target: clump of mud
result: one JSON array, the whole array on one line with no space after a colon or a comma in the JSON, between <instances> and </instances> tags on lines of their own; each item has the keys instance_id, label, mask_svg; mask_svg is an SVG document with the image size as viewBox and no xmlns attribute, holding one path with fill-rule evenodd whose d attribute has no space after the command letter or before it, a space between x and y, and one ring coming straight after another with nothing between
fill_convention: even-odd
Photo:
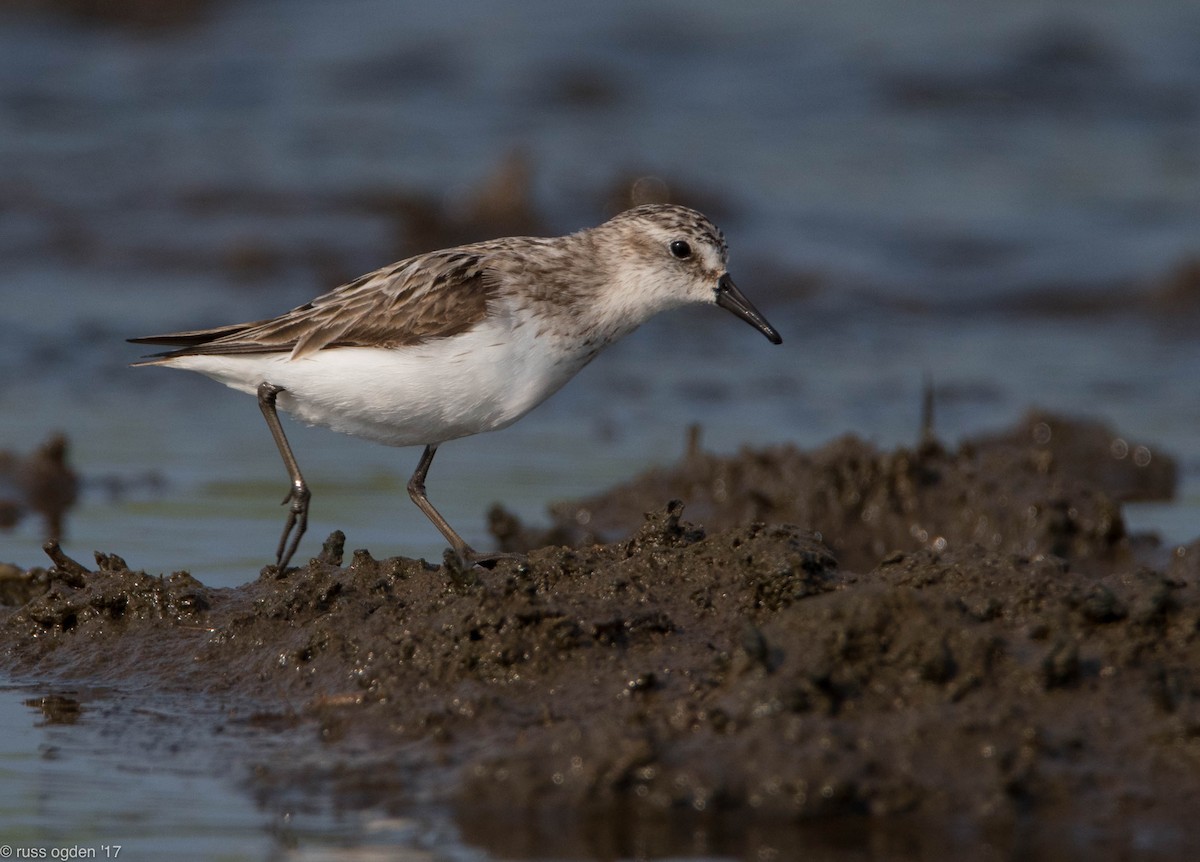
<instances>
[{"instance_id":1,"label":"clump of mud","mask_svg":"<svg viewBox=\"0 0 1200 862\"><path fill-rule=\"evenodd\" d=\"M342 806L400 806L433 799L458 805L466 837L518 853L488 826L521 817L538 848L567 854L599 846L567 839L596 822L653 824L739 823L725 852L751 851L746 824L763 824L756 846L784 847L815 825L925 818L950 835L991 829L1005 848L1121 849L1125 840L1169 854L1195 836L1193 803L1200 793L1200 548L1179 548L1168 572L1140 562L1116 501L1168 491L1175 479L1168 459L1092 425L1038 415L1010 433L949 450L930 442L913 451L880 452L849 438L810 454L784 447L723 458L693 450L677 466L647 474L601 498L560 507L550 546L505 515L496 519L509 546L530 548L527 562L504 560L490 571L354 552L347 562L338 533L306 567L282 573L268 566L257 580L237 589L208 589L183 572L163 577L136 572L110 554L86 569L54 548L53 568L0 576L0 646L7 671L218 694L256 722L307 737L290 763L263 763L254 778L259 794L283 794L306 785L334 795ZM628 845L600 844L601 852L629 855Z\"/></svg>"},{"instance_id":2,"label":"clump of mud","mask_svg":"<svg viewBox=\"0 0 1200 862\"><path fill-rule=\"evenodd\" d=\"M1174 493L1176 468L1172 458L1144 444L1125 440L1100 424L1034 412L1008 432L968 441L952 452L933 440L911 449L882 452L855 437L845 437L811 453L786 445L729 456L710 454L693 442L680 463L645 473L594 498L557 504L551 510L553 525L547 530L529 530L499 506L490 513L490 527L504 551L520 551L550 543L582 546L627 535L646 513L671 498L687 501L688 515L712 530L754 522L801 524L822 536L844 567L866 572L891 550L944 549L974 545L1001 554L1050 555L1107 566L1129 550L1118 503L1133 500L1169 499Z\"/></svg>"},{"instance_id":3,"label":"clump of mud","mask_svg":"<svg viewBox=\"0 0 1200 862\"><path fill-rule=\"evenodd\" d=\"M0 529L11 529L24 517L30 514L40 515L43 520L43 535L52 539L62 538L64 529L65 516L77 500L79 481L77 475L69 464L67 439L63 434L54 434L29 455L22 455L6 450L0 450Z\"/></svg>"}]
</instances>

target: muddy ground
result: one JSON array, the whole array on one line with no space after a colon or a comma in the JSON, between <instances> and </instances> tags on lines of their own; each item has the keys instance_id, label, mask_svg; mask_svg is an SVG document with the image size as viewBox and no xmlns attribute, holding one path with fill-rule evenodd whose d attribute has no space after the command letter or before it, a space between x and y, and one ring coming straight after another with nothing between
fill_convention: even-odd
<instances>
[{"instance_id":1,"label":"muddy ground","mask_svg":"<svg viewBox=\"0 0 1200 862\"><path fill-rule=\"evenodd\" d=\"M492 571L344 551L337 533L308 565L282 573L270 566L243 588L211 590L183 572L161 576L130 571L120 557L102 554L85 568L58 552L51 569L0 570L0 669L22 677L117 685L151 700L159 693L202 693L224 705L219 725L196 728L197 746L227 725L296 736L293 758L258 761L246 779L263 804L301 794L332 798L340 808L453 805L465 838L504 855L724 852L756 859L790 858L788 851L857 848L888 857L940 855L940 848L990 848L994 856L1176 857L1200 836L1200 544L1171 549L1125 531L1122 502L1171 496L1176 471L1170 457L1095 424L1035 413L1010 431L948 448L930 439L912 449L881 451L850 437L808 453L786 446L718 457L694 441L678 464L648 472L598 498L556 505L551 530L530 530L500 508L490 516L499 547L528 551L528 562L501 561Z\"/></svg>"}]
</instances>

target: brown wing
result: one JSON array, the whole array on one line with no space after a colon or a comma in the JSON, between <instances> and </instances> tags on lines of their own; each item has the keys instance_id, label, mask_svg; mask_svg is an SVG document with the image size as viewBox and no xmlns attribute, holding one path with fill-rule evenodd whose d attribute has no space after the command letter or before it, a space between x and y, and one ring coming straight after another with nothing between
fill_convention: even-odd
<instances>
[{"instance_id":1,"label":"brown wing","mask_svg":"<svg viewBox=\"0 0 1200 862\"><path fill-rule=\"evenodd\" d=\"M398 347L449 336L467 330L486 315L489 302L499 283L487 266L489 248L480 244L417 256L363 276L289 312L272 319L209 329L129 339L132 343L176 346L176 350L152 356L149 363L185 355L212 354L291 353L294 359L327 348L354 346Z\"/></svg>"}]
</instances>

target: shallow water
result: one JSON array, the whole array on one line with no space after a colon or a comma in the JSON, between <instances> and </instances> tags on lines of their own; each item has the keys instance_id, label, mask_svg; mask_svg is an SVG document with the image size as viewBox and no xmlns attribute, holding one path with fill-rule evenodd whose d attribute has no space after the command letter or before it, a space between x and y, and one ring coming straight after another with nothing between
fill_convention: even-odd
<instances>
[{"instance_id":1,"label":"shallow water","mask_svg":"<svg viewBox=\"0 0 1200 862\"><path fill-rule=\"evenodd\" d=\"M0 719L5 729L0 754L4 793L0 800L0 820L6 858L21 858L21 852L68 853L78 849L78 858L199 858L264 859L273 841L265 828L267 817L230 792L229 782L211 773L199 759L182 757L163 770L162 752L143 751L141 758L131 758L127 739L137 733L138 723L168 726L173 720L168 711L138 713L87 697L82 705L74 698L80 693L11 687L0 690ZM179 740L163 746L179 749Z\"/></svg>"},{"instance_id":2,"label":"shallow water","mask_svg":"<svg viewBox=\"0 0 1200 862\"><path fill-rule=\"evenodd\" d=\"M446 825L354 813L334 813L306 806L268 808L257 803L245 787L248 751L264 759L276 741L233 729L229 739L194 739L201 726L192 704L159 700L151 710L117 691L80 690L59 686L0 688L0 719L6 731L0 749L0 770L4 792L0 799L0 855L10 859L44 852L43 858L288 860L371 859L388 847L389 857L419 862L428 860L480 858L461 845Z\"/></svg>"},{"instance_id":3,"label":"shallow water","mask_svg":"<svg viewBox=\"0 0 1200 862\"><path fill-rule=\"evenodd\" d=\"M403 817L376 810L346 810L302 787L267 794L254 790L253 769L292 757L276 732L251 728L252 718L175 697L159 695L149 699L138 693L107 689L8 685L0 688L0 723L5 729L0 745L0 855L4 858L195 859L357 862L389 858L406 862L475 862L498 857L468 843L442 809L425 809ZM727 856L693 856L719 862Z\"/></svg>"},{"instance_id":4,"label":"shallow water","mask_svg":"<svg viewBox=\"0 0 1200 862\"><path fill-rule=\"evenodd\" d=\"M785 337L781 348L711 308L668 315L616 346L551 401L506 432L445 445L428 480L431 497L472 543L486 547L485 508L495 500L533 521L551 500L593 492L648 465L677 457L692 422L715 451L789 440L808 446L850 431L882 445L916 440L922 376L938 386L937 430L948 440L1012 422L1031 405L1099 417L1180 457L1183 481L1177 502L1129 507L1128 523L1176 543L1194 539L1200 512L1200 356L1194 304L1154 304L1145 296L1198 249L1200 222L1200 7L1184 0L1142 2L819 3L524 4L517 9L470 1L412 11L383 1L195 3L196 17L160 28L88 20L30 2L0 11L0 448L29 451L54 428L67 431L85 495L68 519L67 552L85 560L93 549L116 552L151 573L184 567L214 586L245 582L273 556L287 479L253 400L181 373L125 367L140 354L124 337L271 315L402 254L394 223L361 203L369 195L420 191L455 212L509 151L524 151L532 167L532 201L555 232L600 221L610 189L624 176L659 175L712 210L731 241L734 276ZM288 426L315 497L302 558L333 528L345 529L349 546L440 559L441 538L408 501L403 486L418 454ZM91 736L44 760L38 746L72 728L33 729L19 702L5 702L6 758L19 764L0 787L0 830L26 822L35 775L92 775ZM229 785L191 776L231 835L245 834L242 859L281 853ZM82 803L49 806L40 826L66 841L105 816L103 784ZM0 536L0 561L41 565L40 526L32 518ZM173 797L186 776L170 770L143 804ZM168 841L147 815L145 841ZM160 775L151 769L130 783L151 788Z\"/></svg>"}]
</instances>

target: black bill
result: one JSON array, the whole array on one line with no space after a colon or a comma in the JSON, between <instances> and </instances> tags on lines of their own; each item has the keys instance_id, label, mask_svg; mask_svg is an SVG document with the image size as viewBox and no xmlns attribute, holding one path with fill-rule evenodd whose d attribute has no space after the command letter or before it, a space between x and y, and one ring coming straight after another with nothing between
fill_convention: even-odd
<instances>
[{"instance_id":1,"label":"black bill","mask_svg":"<svg viewBox=\"0 0 1200 862\"><path fill-rule=\"evenodd\" d=\"M779 334L735 285L730 276L726 273L720 277L716 291L716 304L730 311L753 326L761 332L774 344L780 344L782 340Z\"/></svg>"}]
</instances>

